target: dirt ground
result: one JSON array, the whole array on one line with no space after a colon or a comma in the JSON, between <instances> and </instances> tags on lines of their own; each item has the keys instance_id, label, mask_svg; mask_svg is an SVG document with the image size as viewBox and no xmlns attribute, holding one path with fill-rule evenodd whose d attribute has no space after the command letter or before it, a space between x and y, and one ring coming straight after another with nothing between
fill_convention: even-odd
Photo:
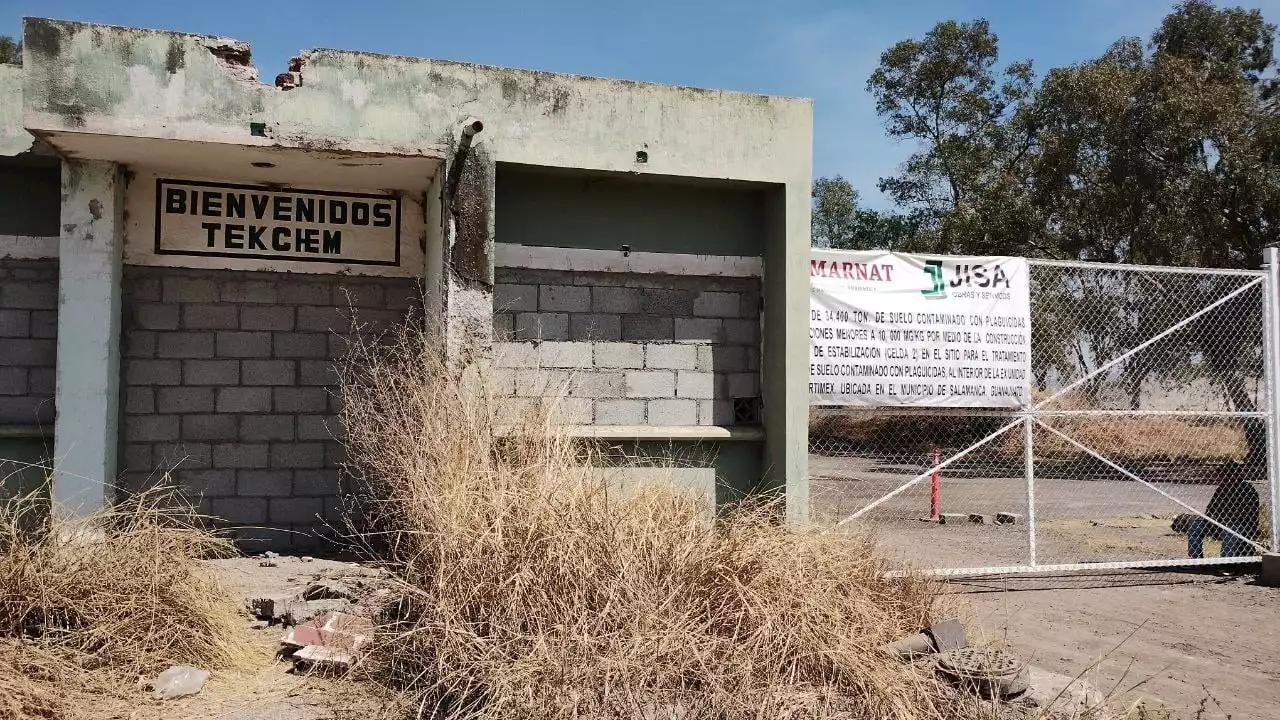
<instances>
[{"instance_id":1,"label":"dirt ground","mask_svg":"<svg viewBox=\"0 0 1280 720\"><path fill-rule=\"evenodd\" d=\"M212 673L203 690L198 695L161 702L151 700L148 694L140 692L137 702L102 707L95 716L108 720L316 720L380 720L386 705L346 682L322 677L291 674L291 663L275 659L282 630L277 626L256 630L247 612L244 618L244 631L256 651L254 666L241 671ZM323 559L307 560L289 556L278 558L276 567L261 567L257 557L209 561L222 582L239 599L287 594L301 590L321 572L342 569L359 570L349 563Z\"/></svg>"},{"instance_id":2,"label":"dirt ground","mask_svg":"<svg viewBox=\"0 0 1280 720\"><path fill-rule=\"evenodd\" d=\"M1123 697L1128 703L1143 697L1162 703L1175 717L1198 720L1280 718L1280 590L1252 584L1252 576L1226 577L1180 573L1115 573L1106 575L953 583L954 589L965 593L987 638L1005 640L1014 652L1036 664L1064 674L1078 675L1095 663L1099 664L1086 675L1103 693L1140 686ZM1021 591L1028 586L1046 589Z\"/></svg>"}]
</instances>

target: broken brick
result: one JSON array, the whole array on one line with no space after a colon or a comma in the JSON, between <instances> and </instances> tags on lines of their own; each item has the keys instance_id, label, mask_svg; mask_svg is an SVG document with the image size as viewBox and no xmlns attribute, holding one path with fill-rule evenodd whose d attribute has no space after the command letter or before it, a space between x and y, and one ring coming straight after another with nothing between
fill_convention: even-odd
<instances>
[{"instance_id":1,"label":"broken brick","mask_svg":"<svg viewBox=\"0 0 1280 720\"><path fill-rule=\"evenodd\" d=\"M342 612L332 612L319 615L307 622L292 627L281 636L281 643L288 648L299 648L307 646L320 646L337 648L350 652L357 652L370 643L375 628L372 622L368 619Z\"/></svg>"},{"instance_id":2,"label":"broken brick","mask_svg":"<svg viewBox=\"0 0 1280 720\"><path fill-rule=\"evenodd\" d=\"M350 653L333 647L310 645L297 650L292 656L296 668L343 673L349 670L354 662L354 658Z\"/></svg>"}]
</instances>

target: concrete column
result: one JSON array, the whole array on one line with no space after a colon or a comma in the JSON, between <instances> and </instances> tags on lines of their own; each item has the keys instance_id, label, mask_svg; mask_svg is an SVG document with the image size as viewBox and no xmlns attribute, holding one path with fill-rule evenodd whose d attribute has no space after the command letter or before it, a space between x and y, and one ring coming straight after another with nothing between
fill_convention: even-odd
<instances>
[{"instance_id":1,"label":"concrete column","mask_svg":"<svg viewBox=\"0 0 1280 720\"><path fill-rule=\"evenodd\" d=\"M771 192L767 209L769 235L765 253L764 285L765 303L762 372L761 380L766 435L765 450L767 476L772 488L785 490L787 521L800 524L809 522L810 484L808 472L809 292L809 188L807 183L790 183Z\"/></svg>"},{"instance_id":2,"label":"concrete column","mask_svg":"<svg viewBox=\"0 0 1280 720\"><path fill-rule=\"evenodd\" d=\"M123 180L115 163L95 161L64 161L62 168L62 186L57 363L55 445L53 498L61 514L84 515L101 508L109 498L107 488L114 484L116 473L123 224Z\"/></svg>"},{"instance_id":3,"label":"concrete column","mask_svg":"<svg viewBox=\"0 0 1280 720\"><path fill-rule=\"evenodd\" d=\"M452 205L444 210L449 215L443 274L443 311L447 355L452 361L466 363L473 359L467 353L486 346L492 341L494 220L496 185L496 165L489 156L485 145L477 144L466 158L455 197L444 200Z\"/></svg>"}]
</instances>

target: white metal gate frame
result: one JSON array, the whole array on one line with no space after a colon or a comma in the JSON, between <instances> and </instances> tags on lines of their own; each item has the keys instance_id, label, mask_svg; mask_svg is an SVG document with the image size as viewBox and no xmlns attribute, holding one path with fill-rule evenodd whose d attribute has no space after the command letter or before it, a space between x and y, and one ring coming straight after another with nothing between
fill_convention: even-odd
<instances>
[{"instance_id":1,"label":"white metal gate frame","mask_svg":"<svg viewBox=\"0 0 1280 720\"><path fill-rule=\"evenodd\" d=\"M1183 558L1052 564L1040 564L1037 560L1034 429L1037 425L1100 462L1264 553L1268 548L1236 532L1075 439L1045 423L1041 418L1079 416L1173 416L1203 418L1222 417L1263 420L1266 430L1270 548L1280 548L1280 472L1280 444L1276 441L1280 424L1280 385L1277 364L1280 359L1280 267L1280 248L1269 247L1264 250L1264 265L1261 271L1130 265L1121 266L1077 261L1028 260L1034 266L1094 269L1117 268L1154 274L1165 273L1242 276L1253 279L1063 387L1024 411L1013 414L1015 419L963 449L940 461L837 523L837 527L852 522L1017 427L1022 426L1028 539L1028 565L951 568L934 568L925 572L939 576L965 576L1198 566L1259 562L1260 555L1220 558ZM1265 411L1243 412L1160 410L1049 410L1045 406L1260 284L1263 290L1263 355L1267 402ZM1009 413L991 413L1005 418Z\"/></svg>"}]
</instances>

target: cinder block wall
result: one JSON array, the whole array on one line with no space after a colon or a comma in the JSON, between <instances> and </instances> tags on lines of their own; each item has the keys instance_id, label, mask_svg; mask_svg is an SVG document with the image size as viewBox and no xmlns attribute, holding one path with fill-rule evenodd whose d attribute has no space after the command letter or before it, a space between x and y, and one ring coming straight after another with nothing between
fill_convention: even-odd
<instances>
[{"instance_id":1,"label":"cinder block wall","mask_svg":"<svg viewBox=\"0 0 1280 720\"><path fill-rule=\"evenodd\" d=\"M497 267L494 306L495 351L498 365L514 371L494 373L495 393L506 398L505 406L513 413L524 412L538 397L558 397L561 422L568 424L677 426L759 424L759 379L760 284L758 279L628 273L576 272Z\"/></svg>"},{"instance_id":2,"label":"cinder block wall","mask_svg":"<svg viewBox=\"0 0 1280 720\"><path fill-rule=\"evenodd\" d=\"M340 517L339 467L344 458L336 416L340 400L334 389L333 361L344 351L352 305L364 331L375 332L400 319L421 298L417 282L408 279L173 269L130 266L125 269L123 314L121 464L124 489L137 489L155 482L163 470L172 469L175 482L208 514L236 526L253 526L236 531L255 548L300 549L319 544L325 522L336 523Z\"/></svg>"},{"instance_id":3,"label":"cinder block wall","mask_svg":"<svg viewBox=\"0 0 1280 720\"><path fill-rule=\"evenodd\" d=\"M26 260L0 259L0 425L21 426L47 426L51 435L54 416L55 372L58 295L58 260Z\"/></svg>"}]
</instances>

